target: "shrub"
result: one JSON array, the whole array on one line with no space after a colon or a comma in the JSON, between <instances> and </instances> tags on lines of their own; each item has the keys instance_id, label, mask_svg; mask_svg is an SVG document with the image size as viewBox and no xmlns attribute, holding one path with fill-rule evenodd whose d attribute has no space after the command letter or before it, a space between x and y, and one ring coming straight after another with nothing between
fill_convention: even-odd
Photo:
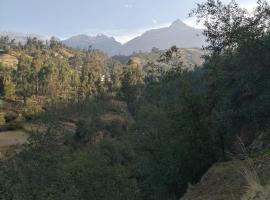
<instances>
[{"instance_id":1,"label":"shrub","mask_svg":"<svg viewBox=\"0 0 270 200\"><path fill-rule=\"evenodd\" d=\"M16 120L18 116L18 114L14 112L9 112L5 114L4 118L7 123L12 122Z\"/></svg>"},{"instance_id":2,"label":"shrub","mask_svg":"<svg viewBox=\"0 0 270 200\"><path fill-rule=\"evenodd\" d=\"M36 96L32 96L28 98L27 97L25 105L23 109L23 116L27 119L31 119L36 115L42 112L43 112L42 106L40 102L39 102L37 97Z\"/></svg>"}]
</instances>

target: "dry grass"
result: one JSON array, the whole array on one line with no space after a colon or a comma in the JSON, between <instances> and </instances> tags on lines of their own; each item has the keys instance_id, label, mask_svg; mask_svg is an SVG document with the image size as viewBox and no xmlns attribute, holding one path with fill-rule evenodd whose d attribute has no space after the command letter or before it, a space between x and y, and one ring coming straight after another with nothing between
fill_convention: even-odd
<instances>
[{"instance_id":1,"label":"dry grass","mask_svg":"<svg viewBox=\"0 0 270 200\"><path fill-rule=\"evenodd\" d=\"M23 144L27 141L28 135L27 133L21 130L16 130L18 131L9 131L1 132L0 135L0 148L6 147L14 145Z\"/></svg>"},{"instance_id":2,"label":"dry grass","mask_svg":"<svg viewBox=\"0 0 270 200\"><path fill-rule=\"evenodd\" d=\"M12 147L17 145L21 145L27 142L28 136L28 134L22 130L18 130L16 131L10 131L0 132L0 159L1 159L5 158L6 154L10 151Z\"/></svg>"},{"instance_id":3,"label":"dry grass","mask_svg":"<svg viewBox=\"0 0 270 200\"><path fill-rule=\"evenodd\" d=\"M239 144L246 158L246 165L241 169L241 173L245 179L247 184L245 191L245 193L242 197L241 200L269 200L270 198L270 184L263 185L261 181L255 166L254 161L250 158L244 145L241 139L239 137Z\"/></svg>"},{"instance_id":4,"label":"dry grass","mask_svg":"<svg viewBox=\"0 0 270 200\"><path fill-rule=\"evenodd\" d=\"M259 177L258 174L253 166L251 166L248 164L249 165L244 168L243 167L242 173L247 183L247 187L246 188L245 193L242 197L241 200L269 200L270 198L270 184L263 185L261 182Z\"/></svg>"},{"instance_id":5,"label":"dry grass","mask_svg":"<svg viewBox=\"0 0 270 200\"><path fill-rule=\"evenodd\" d=\"M68 58L74 57L74 53L73 55L69 50L65 49L61 49L60 54L65 57Z\"/></svg>"},{"instance_id":6,"label":"dry grass","mask_svg":"<svg viewBox=\"0 0 270 200\"><path fill-rule=\"evenodd\" d=\"M239 143L243 151L244 155L244 159L235 159L225 162L218 163L214 164L202 178L200 182L195 185L189 187L188 192L180 200L270 200L270 149L266 149L256 154L249 156L240 139Z\"/></svg>"},{"instance_id":7,"label":"dry grass","mask_svg":"<svg viewBox=\"0 0 270 200\"><path fill-rule=\"evenodd\" d=\"M0 62L7 66L9 66L16 69L16 67L18 63L18 59L14 56L7 54L0 54Z\"/></svg>"}]
</instances>

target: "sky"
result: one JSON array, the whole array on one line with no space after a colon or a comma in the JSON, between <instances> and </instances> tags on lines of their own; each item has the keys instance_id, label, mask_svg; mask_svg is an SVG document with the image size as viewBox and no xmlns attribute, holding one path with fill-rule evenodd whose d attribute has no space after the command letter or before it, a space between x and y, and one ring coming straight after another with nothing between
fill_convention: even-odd
<instances>
[{"instance_id":1,"label":"sky","mask_svg":"<svg viewBox=\"0 0 270 200\"><path fill-rule=\"evenodd\" d=\"M27 33L33 33L45 36L54 36L63 39L79 34L85 34L89 35L104 34L115 37L117 41L123 43L141 34L147 30L155 28L159 28L168 26L177 19L179 19L192 26L197 26L194 19L188 18L188 14L192 8L196 8L196 4L204 0L0 0L0 31ZM242 6L250 9L256 4L256 0L236 0ZM230 0L222 0L227 3Z\"/></svg>"}]
</instances>

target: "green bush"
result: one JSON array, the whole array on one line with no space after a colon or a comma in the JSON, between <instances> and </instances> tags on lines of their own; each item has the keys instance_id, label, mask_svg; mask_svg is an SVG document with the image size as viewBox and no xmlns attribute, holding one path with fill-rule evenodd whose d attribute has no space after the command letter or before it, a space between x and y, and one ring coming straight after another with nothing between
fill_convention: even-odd
<instances>
[{"instance_id":1,"label":"green bush","mask_svg":"<svg viewBox=\"0 0 270 200\"><path fill-rule=\"evenodd\" d=\"M27 119L31 119L38 114L39 114L45 110L42 109L42 105L39 102L37 97L35 96L33 96L28 98L27 97L26 102L23 109L23 116Z\"/></svg>"}]
</instances>

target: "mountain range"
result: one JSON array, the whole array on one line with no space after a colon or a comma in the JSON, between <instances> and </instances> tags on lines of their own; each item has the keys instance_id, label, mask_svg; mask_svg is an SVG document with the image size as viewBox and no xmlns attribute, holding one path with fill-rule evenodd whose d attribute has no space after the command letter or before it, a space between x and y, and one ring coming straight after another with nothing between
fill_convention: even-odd
<instances>
[{"instance_id":1,"label":"mountain range","mask_svg":"<svg viewBox=\"0 0 270 200\"><path fill-rule=\"evenodd\" d=\"M135 52L150 52L153 47L155 47L162 50L167 49L174 45L181 48L201 48L205 43L205 39L202 34L202 30L191 27L187 25L180 20L176 20L168 27L150 30L124 44L122 44L114 39L115 38L100 34L96 36L80 35L74 36L62 41L62 43L68 46L76 48L84 49L88 49L90 45L94 49L98 49L103 51L111 56L118 55L130 55ZM48 40L48 38L39 35L33 34L12 33L4 32L4 34L0 32L0 35L7 35L18 42L24 43L28 37L36 37L43 40Z\"/></svg>"}]
</instances>

